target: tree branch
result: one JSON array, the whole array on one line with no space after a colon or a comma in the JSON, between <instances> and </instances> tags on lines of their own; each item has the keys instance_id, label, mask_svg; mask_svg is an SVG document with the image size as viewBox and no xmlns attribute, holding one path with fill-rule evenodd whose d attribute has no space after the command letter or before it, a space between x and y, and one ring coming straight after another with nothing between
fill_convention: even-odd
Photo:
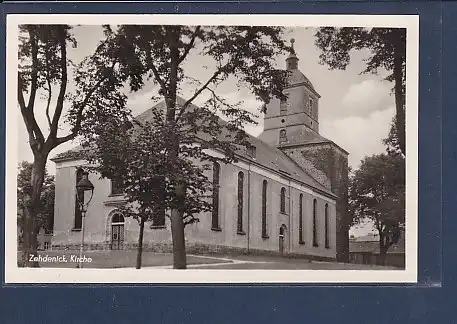
<instances>
[{"instance_id":1,"label":"tree branch","mask_svg":"<svg viewBox=\"0 0 457 324\"><path fill-rule=\"evenodd\" d=\"M83 118L82 114L92 95L100 86L102 82L106 80L109 76L105 74L102 78L100 78L97 82L87 93L83 101L79 107L77 114L75 125L71 133L63 137L57 138L56 138L54 147L70 140L74 139L77 135L81 127L81 125ZM111 66L111 72L114 67L116 63L116 61L114 61Z\"/></svg>"},{"instance_id":2,"label":"tree branch","mask_svg":"<svg viewBox=\"0 0 457 324\"><path fill-rule=\"evenodd\" d=\"M46 109L46 116L48 123L48 124L51 129L51 121L49 113L50 103L51 103L52 93L51 82L49 74L49 61L47 55L46 57L46 78L48 86L48 97Z\"/></svg>"},{"instance_id":3,"label":"tree branch","mask_svg":"<svg viewBox=\"0 0 457 324\"><path fill-rule=\"evenodd\" d=\"M61 81L59 94L57 100L56 108L54 114L50 128L50 133L49 138L56 138L57 134L58 123L63 109L63 104L66 90L67 82L67 61L66 40L66 36L65 32L62 27L59 31L59 41L61 57L60 58L60 63L62 71Z\"/></svg>"},{"instance_id":4,"label":"tree branch","mask_svg":"<svg viewBox=\"0 0 457 324\"><path fill-rule=\"evenodd\" d=\"M33 27L29 27L28 30L30 36L31 50L32 61L31 82L31 88L29 100L27 107L29 110L33 111L34 107L36 94L37 90L38 72L38 42L36 38L35 32L33 31Z\"/></svg>"},{"instance_id":5,"label":"tree branch","mask_svg":"<svg viewBox=\"0 0 457 324\"><path fill-rule=\"evenodd\" d=\"M29 139L29 143L33 153L35 154L38 150L38 144L35 138L32 124L30 121L27 109L22 91L19 85L18 88L18 101L25 125L28 133ZM20 72L18 72L18 78L19 80L19 76Z\"/></svg>"},{"instance_id":6,"label":"tree branch","mask_svg":"<svg viewBox=\"0 0 457 324\"><path fill-rule=\"evenodd\" d=\"M194 45L195 41L197 35L200 30L201 26L197 26L192 36L191 40L187 45L185 48L183 55L179 58L178 63L178 65L182 63L185 59Z\"/></svg>"},{"instance_id":7,"label":"tree branch","mask_svg":"<svg viewBox=\"0 0 457 324\"><path fill-rule=\"evenodd\" d=\"M204 85L197 90L191 98L187 100L181 108L179 112L177 117L177 121L179 120L187 106L192 103L192 101L206 89L208 89L208 85L214 81L222 72L222 70L220 67L207 81Z\"/></svg>"}]
</instances>

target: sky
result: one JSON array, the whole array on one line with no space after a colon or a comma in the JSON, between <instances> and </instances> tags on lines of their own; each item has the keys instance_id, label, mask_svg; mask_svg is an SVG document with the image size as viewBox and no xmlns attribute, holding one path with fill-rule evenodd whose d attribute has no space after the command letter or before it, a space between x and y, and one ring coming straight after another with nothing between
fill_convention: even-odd
<instances>
[{"instance_id":1,"label":"sky","mask_svg":"<svg viewBox=\"0 0 457 324\"><path fill-rule=\"evenodd\" d=\"M319 64L319 50L314 44L315 28L286 28L284 37L288 40L295 38L294 46L299 60L299 70L307 76L321 96L319 103L319 111L320 133L349 152L349 165L356 170L362 157L386 151L381 139L387 136L394 113L394 99L391 93L392 84L384 79L386 72L376 75L359 73L364 70L364 60L369 53L361 51L351 53L351 62L345 71L331 70L326 66ZM245 128L250 134L257 136L263 129L263 120L258 110L260 104L246 88L238 89L233 79L229 79L217 88L217 93L232 102L242 100L245 109L259 114L258 125L251 125ZM73 31L79 46L68 50L68 55L76 64L86 56L93 52L99 41L103 39L102 26L83 26L74 26ZM155 105L151 97L157 94L157 86L149 82L137 93L128 93L128 106L136 116ZM192 51L184 65L185 73L204 82L212 73L211 68L214 63ZM24 124L20 115L18 117L19 152L18 161L33 160L26 133ZM37 114L44 111L46 101L44 98L36 104L37 120L42 129L48 130L44 113ZM78 142L68 142L51 151L50 158L75 146ZM285 68L285 59L287 55L275 59L276 66ZM181 95L185 98L191 95L194 91L191 86L187 86ZM66 135L70 127L64 124L59 130L59 136ZM49 173L55 173L54 163L50 160L47 166ZM207 95L203 94L194 102L198 105L206 99ZM68 88L71 92L72 86L70 81Z\"/></svg>"}]
</instances>

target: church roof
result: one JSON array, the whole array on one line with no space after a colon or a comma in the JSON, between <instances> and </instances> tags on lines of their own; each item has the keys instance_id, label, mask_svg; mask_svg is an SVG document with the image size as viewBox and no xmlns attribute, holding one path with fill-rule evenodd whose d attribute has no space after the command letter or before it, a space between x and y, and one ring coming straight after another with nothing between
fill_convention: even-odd
<instances>
[{"instance_id":1,"label":"church roof","mask_svg":"<svg viewBox=\"0 0 457 324\"><path fill-rule=\"evenodd\" d=\"M306 86L319 97L321 96L318 94L310 80L298 69L296 69L288 71L288 77L287 81L288 87L292 87L300 85L304 85Z\"/></svg>"},{"instance_id":2,"label":"church roof","mask_svg":"<svg viewBox=\"0 0 457 324\"><path fill-rule=\"evenodd\" d=\"M274 172L278 172L285 177L296 181L332 197L336 197L333 193L314 179L288 156L281 150L264 142L258 138L249 135L249 141L256 149L255 157L251 157L244 147L237 150L237 154L240 159L249 160L251 163L259 165ZM51 159L54 162L77 159L82 157L82 147L78 146L70 150L57 155ZM161 101L153 107L140 114L134 118L140 122L144 122L151 121L153 117L153 111L158 109L163 110L166 108L165 101ZM177 97L177 106L182 105L186 102L182 97ZM203 140L209 135L200 133L198 136ZM224 120L220 119L221 126L225 124ZM188 108L197 107L191 104ZM221 135L226 135L225 132L221 132Z\"/></svg>"}]
</instances>

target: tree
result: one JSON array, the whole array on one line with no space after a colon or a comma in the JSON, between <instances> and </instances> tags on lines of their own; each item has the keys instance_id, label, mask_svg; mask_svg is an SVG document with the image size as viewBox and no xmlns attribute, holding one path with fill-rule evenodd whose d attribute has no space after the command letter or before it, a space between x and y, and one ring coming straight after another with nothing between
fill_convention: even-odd
<instances>
[{"instance_id":1,"label":"tree","mask_svg":"<svg viewBox=\"0 0 457 324\"><path fill-rule=\"evenodd\" d=\"M76 47L77 43L71 32L71 27L66 25L20 25L19 30L19 56L17 97L19 106L28 135L29 144L33 154L33 160L30 183L30 191L27 191L24 197L26 207L24 211L24 236L21 260L24 265L38 267L38 262L29 262L29 255L37 252L37 225L47 160L51 151L58 146L75 138L82 128L92 127L95 134L100 124L114 118L123 118L128 114L125 110L125 97L117 89L122 83L123 75L116 70L116 61L111 59L103 42L98 46L95 53L76 66L73 77L69 67L73 65L67 54L67 47L72 46ZM69 134L59 134L59 129L66 121L71 127ZM39 125L37 114L46 115L47 129ZM42 111L38 111L40 98L45 98L46 104ZM67 85L72 79L75 91L67 90ZM67 119L62 118L63 111L67 112ZM52 104L54 98L56 105Z\"/></svg>"},{"instance_id":2,"label":"tree","mask_svg":"<svg viewBox=\"0 0 457 324\"><path fill-rule=\"evenodd\" d=\"M350 178L350 208L354 214L353 222L357 223L368 218L374 225L379 234L379 242L381 261L384 265L387 251L391 245L396 243L400 236L400 229L405 220L405 159L400 155L391 155L383 153L367 157L362 161L360 168L353 173Z\"/></svg>"},{"instance_id":3,"label":"tree","mask_svg":"<svg viewBox=\"0 0 457 324\"><path fill-rule=\"evenodd\" d=\"M36 231L38 232L42 227L47 233L52 232L54 219L54 205L55 189L54 176L48 174L45 169L44 180L40 200L39 209L37 213ZM30 196L32 191L31 182L32 171L33 167L32 163L23 160L18 167L17 187L18 211L18 224L20 233L23 233L23 224L24 226L23 212L26 208L27 201L26 197ZM23 241L21 236L18 241L21 242Z\"/></svg>"},{"instance_id":4,"label":"tree","mask_svg":"<svg viewBox=\"0 0 457 324\"><path fill-rule=\"evenodd\" d=\"M283 29L276 27L214 26L118 26L115 30L110 26L104 26L106 35L110 42L114 56L120 62L121 70L129 75L129 83L131 91L138 91L148 81L159 85L159 96L163 98L165 103L164 109L153 121L154 132L140 127L146 136L150 136L164 143L153 141L149 143L139 140L133 145L144 145L145 155L157 161L160 172L149 173L145 176L152 181L157 177L162 177L164 182L165 203L170 212L173 247L174 268L186 268L184 226L198 220L195 215L202 211L211 209L211 203L207 198L208 187L210 183L206 174L210 163L219 160L227 163L236 160L235 151L241 147L248 145L247 136L242 128L245 123L253 122L252 114L241 108L241 103L231 104L217 94L217 86L230 77L236 78L238 87L247 87L261 102L268 103L273 96L284 98L282 91L285 80L285 72L274 67L274 57L288 49L281 37ZM192 78L185 73L184 63L191 52L214 62L215 66L210 77L203 82ZM86 142L91 151L98 152L98 158L92 159L104 163L104 154L103 143L97 143L88 131ZM187 82L196 87L195 92L187 99L179 102L182 89L189 86ZM205 91L211 96L200 108L191 103ZM212 156L207 149L223 152L222 159ZM133 153L138 158L139 167L149 162L142 161L140 155ZM140 174L128 174L127 179L139 178ZM218 114L225 117L225 123L219 122ZM148 183L146 192L150 195L151 187ZM130 188L128 179L125 187ZM99 145L99 150L93 147Z\"/></svg>"},{"instance_id":5,"label":"tree","mask_svg":"<svg viewBox=\"0 0 457 324\"><path fill-rule=\"evenodd\" d=\"M366 66L362 73L372 73L376 74L381 68L390 72L386 80L395 82L393 90L395 97L396 115L395 122L398 133L398 144L402 153L406 155L405 114L405 87L406 65L406 29L400 28L374 28L370 29L362 28L343 28L325 27L319 29L315 35L316 39L315 44L322 52L320 55L321 64L326 64L331 69L337 69L344 70L350 62L350 55L353 50L369 49L370 55L366 60Z\"/></svg>"}]
</instances>

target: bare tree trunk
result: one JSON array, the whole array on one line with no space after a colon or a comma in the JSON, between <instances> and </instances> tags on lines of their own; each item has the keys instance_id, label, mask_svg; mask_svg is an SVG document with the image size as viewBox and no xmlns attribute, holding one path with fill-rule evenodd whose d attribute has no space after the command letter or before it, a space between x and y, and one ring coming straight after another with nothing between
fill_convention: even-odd
<instances>
[{"instance_id":1,"label":"bare tree trunk","mask_svg":"<svg viewBox=\"0 0 457 324\"><path fill-rule=\"evenodd\" d=\"M185 239L184 228L183 213L177 208L171 210L171 224L173 247L173 269L187 269L186 254ZM184 199L184 194L183 190L184 186L181 184L177 184L176 189L176 194L180 202Z\"/></svg>"},{"instance_id":2,"label":"bare tree trunk","mask_svg":"<svg viewBox=\"0 0 457 324\"><path fill-rule=\"evenodd\" d=\"M136 269L140 269L142 264L142 256L143 244L144 226L145 221L143 217L141 217L140 226L139 236L138 243L137 255L136 264Z\"/></svg>"},{"instance_id":3,"label":"bare tree trunk","mask_svg":"<svg viewBox=\"0 0 457 324\"><path fill-rule=\"evenodd\" d=\"M383 233L381 234L380 235L380 239L379 243L380 243L379 265L385 266L386 265L387 257L387 251L390 245L389 242L389 237Z\"/></svg>"},{"instance_id":4,"label":"bare tree trunk","mask_svg":"<svg viewBox=\"0 0 457 324\"><path fill-rule=\"evenodd\" d=\"M403 52L404 42L403 44L400 36L395 47L394 60L394 66L393 70L395 86L394 87L395 99L396 113L396 117L395 121L396 125L398 139L400 148L403 154L406 155L406 151L405 116L405 96L403 82L404 77L403 74L403 60L404 58L402 54Z\"/></svg>"},{"instance_id":5,"label":"bare tree trunk","mask_svg":"<svg viewBox=\"0 0 457 324\"><path fill-rule=\"evenodd\" d=\"M20 262L21 266L30 267L40 267L37 261L29 261L32 254L33 255L37 255L37 221L40 205L41 193L44 180L45 168L47 158L47 154L41 155L36 154L34 158L31 180L32 191L27 203L24 213L23 243L21 259Z\"/></svg>"}]
</instances>

